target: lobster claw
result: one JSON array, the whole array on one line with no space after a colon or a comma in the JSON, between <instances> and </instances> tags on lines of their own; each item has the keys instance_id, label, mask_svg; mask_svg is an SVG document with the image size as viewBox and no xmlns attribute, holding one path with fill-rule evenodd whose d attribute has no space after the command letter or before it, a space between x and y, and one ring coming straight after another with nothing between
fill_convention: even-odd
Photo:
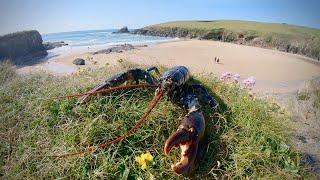
<instances>
[{"instance_id":1,"label":"lobster claw","mask_svg":"<svg viewBox=\"0 0 320 180\"><path fill-rule=\"evenodd\" d=\"M190 175L196 167L195 166L195 160L197 159L198 149L198 145L200 141L204 136L204 128L205 130L204 120L201 112L197 111L196 112L192 112L187 115L182 122L177 131L170 136L165 143L164 150L165 154L168 155L172 148L175 147L180 146L181 152L181 158L179 162L171 166L172 170L179 174L186 176Z\"/></svg>"}]
</instances>

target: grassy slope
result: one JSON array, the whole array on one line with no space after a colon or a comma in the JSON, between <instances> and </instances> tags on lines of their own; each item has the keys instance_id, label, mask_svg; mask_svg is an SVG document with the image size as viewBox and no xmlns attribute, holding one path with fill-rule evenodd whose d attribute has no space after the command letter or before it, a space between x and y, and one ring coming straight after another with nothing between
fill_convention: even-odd
<instances>
[{"instance_id":1,"label":"grassy slope","mask_svg":"<svg viewBox=\"0 0 320 180\"><path fill-rule=\"evenodd\" d=\"M243 34L245 38L250 39L256 37L260 37L268 47L268 43L272 47L280 46L278 44L289 44L298 47L302 49L301 51L312 51L310 52L301 52L304 54L314 58L320 57L320 30L312 28L305 27L285 24L269 23L265 23L250 21L228 20L217 20L215 21L176 21L170 22L154 25L151 27L164 27L169 28L176 27L190 30L199 31L210 31L214 30L223 29L227 32L233 33L237 35Z\"/></svg>"},{"instance_id":2,"label":"grassy slope","mask_svg":"<svg viewBox=\"0 0 320 180\"><path fill-rule=\"evenodd\" d=\"M191 29L203 29L208 30L215 29L224 28L228 30L237 32L250 31L255 31L258 33L275 33L279 34L305 37L310 35L319 36L320 34L320 30L318 29L309 28L301 26L290 25L286 24L270 23L265 23L250 21L227 20L219 20L215 21L176 21L159 24L154 26L169 27L177 27Z\"/></svg>"},{"instance_id":3,"label":"grassy slope","mask_svg":"<svg viewBox=\"0 0 320 180\"><path fill-rule=\"evenodd\" d=\"M175 130L179 123L179 119L183 117L183 111L164 99L158 105L151 114L146 123L132 136L121 142L110 147L82 157L74 157L58 159L47 158L40 156L61 154L77 151L84 147L103 142L107 139L121 134L131 127L138 118L142 115L153 95L154 90L128 90L92 99L87 105L75 106L76 99L64 100L45 100L44 98L70 94L90 89L93 85L102 80L113 72L128 68L128 65L106 68L93 72L85 72L77 76L55 77L43 74L37 74L24 77L15 75L9 64L1 64L0 121L1 154L0 159L1 166L0 173L6 178L48 178L67 177L72 179L79 178L94 178L103 177L108 179L121 178L128 179L137 178L148 179L151 175L157 179L176 179L177 175L170 170L170 164L177 161L180 152L177 150L169 156L165 157L162 149L166 138ZM221 83L214 78L207 79L195 76L194 82L200 81L205 84L220 103L219 113L215 113L206 107L204 111L207 122L207 131L210 143L204 160L197 172L196 177L204 179L212 179L216 177L243 178L282 178L291 179L307 175L299 165L299 155L288 145L288 126L286 122L287 116L280 107L260 99L252 98L244 91L233 85L228 85ZM146 170L141 170L135 161L135 157L149 150L155 159ZM12 74L5 77L8 73Z\"/></svg>"}]
</instances>

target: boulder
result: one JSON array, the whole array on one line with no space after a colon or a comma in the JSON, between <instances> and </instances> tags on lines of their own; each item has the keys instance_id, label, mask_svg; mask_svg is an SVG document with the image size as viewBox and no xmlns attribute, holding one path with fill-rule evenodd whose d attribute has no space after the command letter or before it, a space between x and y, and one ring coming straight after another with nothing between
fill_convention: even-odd
<instances>
[{"instance_id":1,"label":"boulder","mask_svg":"<svg viewBox=\"0 0 320 180\"><path fill-rule=\"evenodd\" d=\"M73 60L73 64L78 65L85 65L85 60L81 58L75 58L77 59Z\"/></svg>"},{"instance_id":2,"label":"boulder","mask_svg":"<svg viewBox=\"0 0 320 180\"><path fill-rule=\"evenodd\" d=\"M50 50L56 48L64 46L65 46L69 45L63 41L58 41L60 42L47 42L43 43L43 45L46 50Z\"/></svg>"},{"instance_id":3,"label":"boulder","mask_svg":"<svg viewBox=\"0 0 320 180\"><path fill-rule=\"evenodd\" d=\"M126 25L125 27L123 27L117 31L115 32L112 33L129 33L130 32L127 27Z\"/></svg>"},{"instance_id":4,"label":"boulder","mask_svg":"<svg viewBox=\"0 0 320 180\"><path fill-rule=\"evenodd\" d=\"M103 49L92 53L93 55L98 54L108 54L114 52L119 53L123 53L121 52L126 51L134 49L134 46L130 44L121 44L123 45L118 45L107 49Z\"/></svg>"},{"instance_id":5,"label":"boulder","mask_svg":"<svg viewBox=\"0 0 320 180\"><path fill-rule=\"evenodd\" d=\"M43 57L47 55L47 52L45 48L42 43L42 38L39 32L35 30L30 30L32 31L26 31L13 33L1 36L0 37L0 60L3 59L9 59L18 64L22 63L28 59L38 57Z\"/></svg>"}]
</instances>

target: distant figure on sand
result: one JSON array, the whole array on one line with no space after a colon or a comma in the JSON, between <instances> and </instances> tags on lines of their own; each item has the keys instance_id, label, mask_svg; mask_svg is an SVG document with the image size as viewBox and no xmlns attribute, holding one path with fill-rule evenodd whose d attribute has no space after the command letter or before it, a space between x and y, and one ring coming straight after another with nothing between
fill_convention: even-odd
<instances>
[{"instance_id":1,"label":"distant figure on sand","mask_svg":"<svg viewBox=\"0 0 320 180\"><path fill-rule=\"evenodd\" d=\"M214 59L215 63L219 63L219 58L215 57Z\"/></svg>"}]
</instances>

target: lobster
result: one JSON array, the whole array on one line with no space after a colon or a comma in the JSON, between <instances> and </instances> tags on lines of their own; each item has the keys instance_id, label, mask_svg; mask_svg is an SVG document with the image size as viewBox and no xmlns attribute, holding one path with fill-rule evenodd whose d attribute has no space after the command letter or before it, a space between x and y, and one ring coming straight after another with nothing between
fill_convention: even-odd
<instances>
[{"instance_id":1,"label":"lobster","mask_svg":"<svg viewBox=\"0 0 320 180\"><path fill-rule=\"evenodd\" d=\"M121 136L113 140L107 141L106 143L98 145L98 147L103 148L117 142L134 133L140 126L164 94L167 94L168 99L173 103L184 109L186 113L178 128L166 141L164 147L164 152L167 156L173 148L180 146L181 152L181 160L175 164L171 165L172 170L177 173L186 176L191 175L195 170L199 161L203 158L207 147L207 142L205 136L205 122L203 114L201 110L201 103L209 104L211 108L216 109L218 105L215 99L211 97L205 87L199 84L189 84L190 74L188 69L183 66L178 66L170 68L161 75L158 69L154 66L145 70L134 68L114 75L110 77L79 98L78 104L82 104L88 101L92 94L99 94L105 92L110 92L114 90L134 88L145 87L156 87L155 95L144 115L141 118L130 130ZM125 86L119 86L128 81L133 81L138 85ZM155 71L160 78L155 78L151 73L151 71ZM148 86L139 85L139 81L145 81ZM91 147L85 151L89 151L93 151L97 148ZM73 153L77 154L85 152L84 150L83 152Z\"/></svg>"}]
</instances>

